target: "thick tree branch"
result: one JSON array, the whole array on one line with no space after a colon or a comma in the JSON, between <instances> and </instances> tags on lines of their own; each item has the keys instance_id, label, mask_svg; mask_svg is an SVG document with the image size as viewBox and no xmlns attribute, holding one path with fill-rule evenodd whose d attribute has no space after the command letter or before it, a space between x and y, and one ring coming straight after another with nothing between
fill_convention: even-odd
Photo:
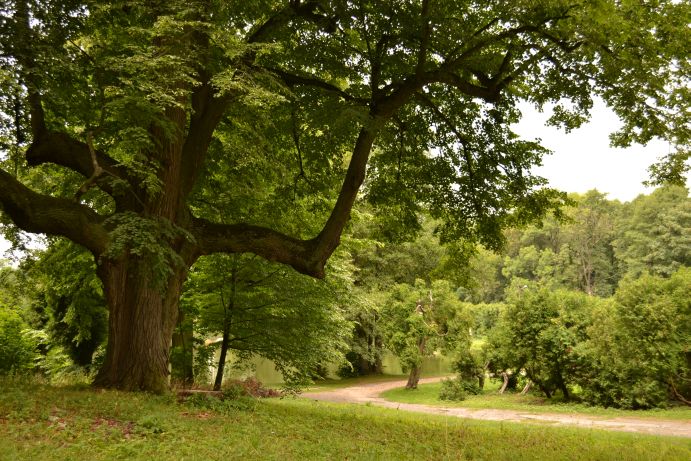
<instances>
[{"instance_id":1,"label":"thick tree branch","mask_svg":"<svg viewBox=\"0 0 691 461\"><path fill-rule=\"evenodd\" d=\"M15 57L20 64L22 72L22 76L27 88L31 129L34 139L41 138L46 131L45 114L42 106L40 94L38 90L39 86L36 75L37 67L31 46L34 42L31 29L27 1L21 1L17 3L15 22L17 40Z\"/></svg>"},{"instance_id":2,"label":"thick tree branch","mask_svg":"<svg viewBox=\"0 0 691 461\"><path fill-rule=\"evenodd\" d=\"M234 253L253 253L268 260L290 265L301 273L320 278L324 276L324 265L327 259L320 260L315 253L315 242L311 240L300 240L267 228L246 224L233 224L229 225L213 223L204 219L192 218L191 231L197 241L199 252L203 255L219 252Z\"/></svg>"},{"instance_id":3,"label":"thick tree branch","mask_svg":"<svg viewBox=\"0 0 691 461\"><path fill-rule=\"evenodd\" d=\"M104 172L103 168L99 165L98 159L93 143L93 134L91 131L87 133L87 144L91 156L92 164L93 171L85 183L80 187L75 196L78 199L92 187L96 184L96 182L99 178Z\"/></svg>"},{"instance_id":4,"label":"thick tree branch","mask_svg":"<svg viewBox=\"0 0 691 461\"><path fill-rule=\"evenodd\" d=\"M429 0L423 0L421 10L421 21L420 42L420 46L418 52L416 70L416 75L421 75L424 71L427 60L427 54L431 30L429 18Z\"/></svg>"},{"instance_id":5,"label":"thick tree branch","mask_svg":"<svg viewBox=\"0 0 691 461\"><path fill-rule=\"evenodd\" d=\"M323 13L322 8L319 1L315 0L290 0L287 6L278 11L260 26L253 31L247 38L247 43L257 43L267 41L275 31L289 23L292 19L299 18L306 20L318 25L328 32L335 30L336 25L334 20Z\"/></svg>"},{"instance_id":6,"label":"thick tree branch","mask_svg":"<svg viewBox=\"0 0 691 461\"><path fill-rule=\"evenodd\" d=\"M356 142L348 169L336 203L328 220L318 236L311 240L300 240L270 229L246 224L225 225L213 223L203 219L192 218L192 233L195 237L201 254L209 254L217 252L240 253L248 252L256 254L268 260L283 263L291 266L301 273L320 278L324 277L324 267L328 259L339 244L342 232L350 216L350 212L365 177L366 167L376 134L376 127L362 128ZM374 123L381 122L375 119Z\"/></svg>"},{"instance_id":7,"label":"thick tree branch","mask_svg":"<svg viewBox=\"0 0 691 461\"><path fill-rule=\"evenodd\" d=\"M69 168L88 178L84 186L89 187L94 184L113 197L120 208L136 209L138 206L135 193L131 191L119 196L115 194L112 186L113 178L126 180L127 176L124 170L117 167L114 161L101 151L91 152L88 144L76 140L64 133L48 131L45 121L45 115L39 90L40 85L37 76L38 66L31 47L34 42L31 31L27 2L18 2L17 6L15 27L18 39L15 56L21 67L22 76L27 88L29 113L33 138L32 143L26 154L27 163L31 166L47 163L51 163ZM99 167L108 175L99 174ZM81 195L86 190L79 190L76 195Z\"/></svg>"},{"instance_id":8,"label":"thick tree branch","mask_svg":"<svg viewBox=\"0 0 691 461\"><path fill-rule=\"evenodd\" d=\"M192 104L193 112L189 124L188 133L183 147L182 158L182 172L183 176L182 187L182 196L187 198L202 171L206 156L215 131L229 105L235 96L230 94L219 97L208 81L195 90L192 96Z\"/></svg>"},{"instance_id":9,"label":"thick tree branch","mask_svg":"<svg viewBox=\"0 0 691 461\"><path fill-rule=\"evenodd\" d=\"M325 263L340 242L340 236L350 216L350 212L357 196L359 190L364 180L369 156L376 136L377 126L362 128L355 144L350 162L338 198L330 216L321 232L316 239L316 246L315 257ZM372 124L381 123L381 120L374 119Z\"/></svg>"},{"instance_id":10,"label":"thick tree branch","mask_svg":"<svg viewBox=\"0 0 691 461\"><path fill-rule=\"evenodd\" d=\"M49 131L45 133L39 138L34 140L26 154L28 166L35 166L47 163L63 166L76 172L87 178L93 178L93 183L97 184L100 189L112 196L120 209L138 210L142 205L131 186L132 182L124 169L116 164L114 160L101 151L94 149L93 155L88 144L74 139L65 133ZM126 187L121 190L113 186L113 180L123 180L122 185ZM95 165L99 166L105 174L95 176L96 170Z\"/></svg>"},{"instance_id":11,"label":"thick tree branch","mask_svg":"<svg viewBox=\"0 0 691 461\"><path fill-rule=\"evenodd\" d=\"M434 73L431 77L431 81L448 84L461 92L469 96L479 98L487 102L494 103L498 102L500 94L501 87L497 85L492 85L487 87L476 85L465 80L455 73L451 72L444 72L443 71Z\"/></svg>"},{"instance_id":12,"label":"thick tree branch","mask_svg":"<svg viewBox=\"0 0 691 461\"><path fill-rule=\"evenodd\" d=\"M31 190L5 171L0 168L0 206L19 228L28 232L63 236L87 248L96 256L102 254L106 247L108 240L108 233L101 223L101 217L88 207L70 200L39 194Z\"/></svg>"},{"instance_id":13,"label":"thick tree branch","mask_svg":"<svg viewBox=\"0 0 691 461\"><path fill-rule=\"evenodd\" d=\"M307 86L322 89L326 91L337 95L348 101L366 103L367 100L355 97L337 87L336 86L312 76L300 76L278 69L268 69L273 73L279 77L285 84L287 86L291 88L297 86Z\"/></svg>"}]
</instances>

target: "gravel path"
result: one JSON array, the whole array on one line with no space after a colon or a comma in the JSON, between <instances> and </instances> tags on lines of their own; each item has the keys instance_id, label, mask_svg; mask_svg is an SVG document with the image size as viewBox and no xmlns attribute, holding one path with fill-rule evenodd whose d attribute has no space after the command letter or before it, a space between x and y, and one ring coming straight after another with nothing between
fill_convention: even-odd
<instances>
[{"instance_id":1,"label":"gravel path","mask_svg":"<svg viewBox=\"0 0 691 461\"><path fill-rule=\"evenodd\" d=\"M660 435L691 437L691 421L650 419L625 417L609 418L579 414L537 413L522 411L499 409L473 409L390 402L378 396L383 392L390 389L405 386L406 381L393 381L381 383L366 384L328 391L304 393L303 397L315 400L343 403L371 404L395 409L425 413L439 414L464 418L498 421L521 422L536 422L558 426L572 426ZM438 381L442 378L420 379L420 383L428 383Z\"/></svg>"}]
</instances>

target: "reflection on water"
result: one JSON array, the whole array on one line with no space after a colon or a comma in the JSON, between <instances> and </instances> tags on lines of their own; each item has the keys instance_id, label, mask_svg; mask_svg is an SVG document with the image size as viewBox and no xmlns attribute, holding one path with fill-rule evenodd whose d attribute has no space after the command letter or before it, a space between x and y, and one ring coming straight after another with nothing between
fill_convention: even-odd
<instances>
[{"instance_id":1,"label":"reflection on water","mask_svg":"<svg viewBox=\"0 0 691 461\"><path fill-rule=\"evenodd\" d=\"M272 361L261 358L256 358L252 360L252 369L243 371L232 369L227 369L226 378L243 379L250 376L254 376L263 383L268 384L279 384L283 382L281 374L277 372ZM422 370L422 374L440 374L452 372L452 359L441 356L435 356L423 359ZM403 374L398 359L392 354L387 352L384 355L382 362L384 374L398 375ZM336 374L338 368L336 365L328 367L329 378L339 378ZM211 371L213 376L215 376L215 367Z\"/></svg>"}]
</instances>

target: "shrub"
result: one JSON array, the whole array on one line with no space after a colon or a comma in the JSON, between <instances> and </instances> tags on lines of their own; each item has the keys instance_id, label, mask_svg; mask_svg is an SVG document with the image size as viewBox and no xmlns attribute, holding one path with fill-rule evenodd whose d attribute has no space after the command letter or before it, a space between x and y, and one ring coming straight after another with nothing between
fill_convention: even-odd
<instances>
[{"instance_id":1,"label":"shrub","mask_svg":"<svg viewBox=\"0 0 691 461\"><path fill-rule=\"evenodd\" d=\"M618 288L612 306L595 312L594 320L588 331L590 339L575 349L582 362L578 384L583 388L582 397L586 402L599 405L633 409L643 409L666 406L671 398L691 400L691 373L689 347L691 343L691 301L688 295L691 290L691 268L682 268L669 279L648 275L644 275L637 279L624 279Z\"/></svg>"},{"instance_id":2,"label":"shrub","mask_svg":"<svg viewBox=\"0 0 691 461\"><path fill-rule=\"evenodd\" d=\"M29 336L25 333L26 325L18 314L0 307L0 375L26 372L32 368L34 364L35 354L35 345Z\"/></svg>"},{"instance_id":3,"label":"shrub","mask_svg":"<svg viewBox=\"0 0 691 461\"><path fill-rule=\"evenodd\" d=\"M455 378L442 380L441 385L441 389L439 395L439 400L458 401L466 400L468 394L477 395L481 393L481 389L477 383L463 380L459 377Z\"/></svg>"},{"instance_id":4,"label":"shrub","mask_svg":"<svg viewBox=\"0 0 691 461\"><path fill-rule=\"evenodd\" d=\"M233 397L226 397L226 392L219 396L207 393L194 393L186 399L185 404L196 408L214 411L225 414L231 413L237 411L254 411L258 402L256 398L246 395L236 395Z\"/></svg>"},{"instance_id":5,"label":"shrub","mask_svg":"<svg viewBox=\"0 0 691 461\"><path fill-rule=\"evenodd\" d=\"M249 377L244 380L237 380L225 381L222 392L225 399L232 399L247 396L258 398L263 398L278 397L282 395L278 390L264 387L261 382L254 377Z\"/></svg>"}]
</instances>

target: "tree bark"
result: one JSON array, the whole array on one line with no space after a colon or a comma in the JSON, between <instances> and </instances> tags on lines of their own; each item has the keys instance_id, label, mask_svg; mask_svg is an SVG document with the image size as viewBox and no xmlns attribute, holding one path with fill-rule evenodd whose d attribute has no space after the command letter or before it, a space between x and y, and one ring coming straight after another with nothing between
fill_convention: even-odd
<instances>
[{"instance_id":1,"label":"tree bark","mask_svg":"<svg viewBox=\"0 0 691 461\"><path fill-rule=\"evenodd\" d=\"M528 393L531 388L533 383L532 381L528 381L523 389L520 394L520 395L524 395ZM543 392L545 393L548 398L551 398L551 395L549 391L543 388Z\"/></svg>"},{"instance_id":2,"label":"tree bark","mask_svg":"<svg viewBox=\"0 0 691 461\"><path fill-rule=\"evenodd\" d=\"M223 333L220 354L213 390L216 391L220 391L222 385L225 365L226 359L229 343L229 328L225 326Z\"/></svg>"},{"instance_id":3,"label":"tree bark","mask_svg":"<svg viewBox=\"0 0 691 461\"><path fill-rule=\"evenodd\" d=\"M182 286L186 273L185 269L177 269L162 287L155 287L148 274L142 270L147 266L135 256L125 255L115 261L105 259L98 265L98 273L103 283L106 301L110 312L108 340L105 359L103 365L95 379L95 386L131 391L145 390L156 393L163 393L169 391L169 377L168 364L172 334L178 317L178 304Z\"/></svg>"},{"instance_id":4,"label":"tree bark","mask_svg":"<svg viewBox=\"0 0 691 461\"><path fill-rule=\"evenodd\" d=\"M421 366L416 364L412 366L410 372L408 381L406 385L406 389L417 389L418 384L421 374ZM424 337L419 340L418 345L418 350L421 357L425 357L424 356L426 345L427 338Z\"/></svg>"},{"instance_id":5,"label":"tree bark","mask_svg":"<svg viewBox=\"0 0 691 461\"><path fill-rule=\"evenodd\" d=\"M406 385L406 389L417 389L418 384L421 374L421 367L416 365L411 368L408 380Z\"/></svg>"},{"instance_id":6,"label":"tree bark","mask_svg":"<svg viewBox=\"0 0 691 461\"><path fill-rule=\"evenodd\" d=\"M509 377L508 373L502 371L503 383L499 391L499 394L503 394L507 388L509 384Z\"/></svg>"}]
</instances>

